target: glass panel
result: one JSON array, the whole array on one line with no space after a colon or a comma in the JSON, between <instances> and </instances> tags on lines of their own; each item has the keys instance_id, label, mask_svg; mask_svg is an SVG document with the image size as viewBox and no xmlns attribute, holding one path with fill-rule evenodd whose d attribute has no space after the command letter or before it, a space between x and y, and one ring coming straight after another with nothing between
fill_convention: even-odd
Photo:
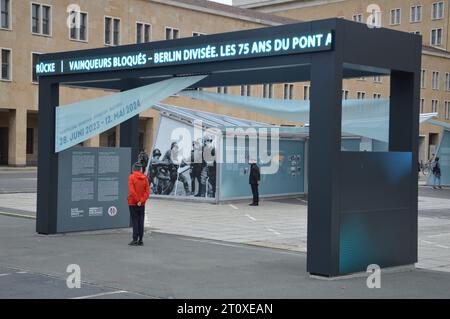
<instances>
[{"instance_id":1,"label":"glass panel","mask_svg":"<svg viewBox=\"0 0 450 319\"><path fill-rule=\"evenodd\" d=\"M105 44L111 44L111 22L112 22L111 18L105 18Z\"/></svg>"},{"instance_id":2,"label":"glass panel","mask_svg":"<svg viewBox=\"0 0 450 319\"><path fill-rule=\"evenodd\" d=\"M46 6L42 6L42 33L46 35L50 35L50 7Z\"/></svg>"},{"instance_id":3,"label":"glass panel","mask_svg":"<svg viewBox=\"0 0 450 319\"><path fill-rule=\"evenodd\" d=\"M9 28L9 7L10 3L9 0L1 0L1 17L0 15L1 27L4 28Z\"/></svg>"},{"instance_id":4,"label":"glass panel","mask_svg":"<svg viewBox=\"0 0 450 319\"><path fill-rule=\"evenodd\" d=\"M10 78L10 54L11 54L9 50L2 50L1 60L2 62L2 70L1 75L2 79L7 80L11 79Z\"/></svg>"},{"instance_id":5,"label":"glass panel","mask_svg":"<svg viewBox=\"0 0 450 319\"><path fill-rule=\"evenodd\" d=\"M85 13L80 13L80 40L85 41L87 40L87 14Z\"/></svg>"},{"instance_id":6,"label":"glass panel","mask_svg":"<svg viewBox=\"0 0 450 319\"><path fill-rule=\"evenodd\" d=\"M150 42L151 38L151 26L149 25L145 25L144 38L144 42Z\"/></svg>"},{"instance_id":7,"label":"glass panel","mask_svg":"<svg viewBox=\"0 0 450 319\"><path fill-rule=\"evenodd\" d=\"M116 19L114 19L114 45L119 45L120 43L120 20Z\"/></svg>"},{"instance_id":8,"label":"glass panel","mask_svg":"<svg viewBox=\"0 0 450 319\"><path fill-rule=\"evenodd\" d=\"M142 43L142 31L143 25L141 23L137 23L136 39L136 43Z\"/></svg>"},{"instance_id":9,"label":"glass panel","mask_svg":"<svg viewBox=\"0 0 450 319\"><path fill-rule=\"evenodd\" d=\"M74 11L71 11L70 13L70 17L72 17L71 21L70 36L71 39L77 39L77 35L76 20L76 14L78 14Z\"/></svg>"},{"instance_id":10,"label":"glass panel","mask_svg":"<svg viewBox=\"0 0 450 319\"><path fill-rule=\"evenodd\" d=\"M33 4L32 7L32 32L35 33L40 33L40 6L36 4Z\"/></svg>"}]
</instances>

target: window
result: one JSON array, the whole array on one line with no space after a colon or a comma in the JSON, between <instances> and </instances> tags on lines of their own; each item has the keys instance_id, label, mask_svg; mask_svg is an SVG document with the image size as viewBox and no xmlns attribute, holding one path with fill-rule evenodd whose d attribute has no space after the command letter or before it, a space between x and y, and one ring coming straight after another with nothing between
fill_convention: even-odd
<instances>
[{"instance_id":1,"label":"window","mask_svg":"<svg viewBox=\"0 0 450 319\"><path fill-rule=\"evenodd\" d=\"M49 36L51 35L51 7L47 5L42 4L32 3L32 10L31 8L32 18L31 24L32 26L32 32L33 34Z\"/></svg>"},{"instance_id":2,"label":"window","mask_svg":"<svg viewBox=\"0 0 450 319\"><path fill-rule=\"evenodd\" d=\"M381 76L374 76L373 78L373 82L376 83L382 83L382 81Z\"/></svg>"},{"instance_id":3,"label":"window","mask_svg":"<svg viewBox=\"0 0 450 319\"><path fill-rule=\"evenodd\" d=\"M410 22L412 23L419 22L422 20L422 7L421 5L411 6L410 18Z\"/></svg>"},{"instance_id":4,"label":"window","mask_svg":"<svg viewBox=\"0 0 450 319\"><path fill-rule=\"evenodd\" d=\"M263 87L263 98L273 98L273 84L264 84Z\"/></svg>"},{"instance_id":5,"label":"window","mask_svg":"<svg viewBox=\"0 0 450 319\"><path fill-rule=\"evenodd\" d=\"M71 16L73 20L71 22L70 35L70 39L73 40L83 41L87 41L88 19L87 13L85 12L81 12L72 11Z\"/></svg>"},{"instance_id":6,"label":"window","mask_svg":"<svg viewBox=\"0 0 450 319\"><path fill-rule=\"evenodd\" d=\"M143 23L139 23L139 21L136 25L136 43L146 43L151 41L151 25L149 24Z\"/></svg>"},{"instance_id":7,"label":"window","mask_svg":"<svg viewBox=\"0 0 450 319\"><path fill-rule=\"evenodd\" d=\"M446 73L445 82L445 91L450 91L450 73Z\"/></svg>"},{"instance_id":8,"label":"window","mask_svg":"<svg viewBox=\"0 0 450 319\"><path fill-rule=\"evenodd\" d=\"M88 20L87 14L88 13L80 12L80 17L79 36L79 40L83 41L87 41Z\"/></svg>"},{"instance_id":9,"label":"window","mask_svg":"<svg viewBox=\"0 0 450 319\"><path fill-rule=\"evenodd\" d=\"M444 106L445 118L446 120L450 120L450 101L445 101Z\"/></svg>"},{"instance_id":10,"label":"window","mask_svg":"<svg viewBox=\"0 0 450 319\"><path fill-rule=\"evenodd\" d=\"M109 17L105 17L105 24L104 28L105 32L105 44L108 45L119 45L120 43L120 19L116 18Z\"/></svg>"},{"instance_id":11,"label":"window","mask_svg":"<svg viewBox=\"0 0 450 319\"><path fill-rule=\"evenodd\" d=\"M33 154L34 152L34 129L32 128L27 128L26 143L26 154Z\"/></svg>"},{"instance_id":12,"label":"window","mask_svg":"<svg viewBox=\"0 0 450 319\"><path fill-rule=\"evenodd\" d=\"M108 17L105 17L105 44L109 45L110 43L111 45L111 27L112 19Z\"/></svg>"},{"instance_id":13,"label":"window","mask_svg":"<svg viewBox=\"0 0 450 319\"><path fill-rule=\"evenodd\" d=\"M10 21L11 1L9 0L0 0L0 28L9 29L10 29Z\"/></svg>"},{"instance_id":14,"label":"window","mask_svg":"<svg viewBox=\"0 0 450 319\"><path fill-rule=\"evenodd\" d=\"M362 23L362 14L356 14L352 16L352 19L353 21Z\"/></svg>"},{"instance_id":15,"label":"window","mask_svg":"<svg viewBox=\"0 0 450 319\"><path fill-rule=\"evenodd\" d=\"M382 25L382 13L379 8L375 9L372 9L370 12L371 21L370 21L370 25L374 27L381 27ZM367 21L368 22L369 24L369 21Z\"/></svg>"},{"instance_id":16,"label":"window","mask_svg":"<svg viewBox=\"0 0 450 319\"><path fill-rule=\"evenodd\" d=\"M425 100L422 98L420 101L420 113L425 113Z\"/></svg>"},{"instance_id":17,"label":"window","mask_svg":"<svg viewBox=\"0 0 450 319\"><path fill-rule=\"evenodd\" d=\"M437 113L438 111L438 100L432 100L432 107L431 112L433 113Z\"/></svg>"},{"instance_id":18,"label":"window","mask_svg":"<svg viewBox=\"0 0 450 319\"><path fill-rule=\"evenodd\" d=\"M421 31L414 31L410 32L411 34L420 35L421 35Z\"/></svg>"},{"instance_id":19,"label":"window","mask_svg":"<svg viewBox=\"0 0 450 319\"><path fill-rule=\"evenodd\" d=\"M349 91L344 89L343 91L342 89L342 96L343 100L348 100L349 95Z\"/></svg>"},{"instance_id":20,"label":"window","mask_svg":"<svg viewBox=\"0 0 450 319\"><path fill-rule=\"evenodd\" d=\"M228 94L228 87L224 86L226 87L217 87L217 93L224 94Z\"/></svg>"},{"instance_id":21,"label":"window","mask_svg":"<svg viewBox=\"0 0 450 319\"><path fill-rule=\"evenodd\" d=\"M113 32L113 44L115 45L119 45L120 43L120 20L118 19L114 19L113 22L113 27L114 25Z\"/></svg>"},{"instance_id":22,"label":"window","mask_svg":"<svg viewBox=\"0 0 450 319\"><path fill-rule=\"evenodd\" d=\"M431 45L435 45L438 46L442 45L442 28L437 28L439 29L431 29Z\"/></svg>"},{"instance_id":23,"label":"window","mask_svg":"<svg viewBox=\"0 0 450 319\"><path fill-rule=\"evenodd\" d=\"M286 99L293 99L294 84L284 84L284 93L283 98Z\"/></svg>"},{"instance_id":24,"label":"window","mask_svg":"<svg viewBox=\"0 0 450 319\"><path fill-rule=\"evenodd\" d=\"M51 20L50 13L50 7L42 5L44 6L41 7L42 11L42 33L46 35L50 35L50 18Z\"/></svg>"},{"instance_id":25,"label":"window","mask_svg":"<svg viewBox=\"0 0 450 319\"><path fill-rule=\"evenodd\" d=\"M32 32L38 34L40 33L40 5L36 4L32 4Z\"/></svg>"},{"instance_id":26,"label":"window","mask_svg":"<svg viewBox=\"0 0 450 319\"><path fill-rule=\"evenodd\" d=\"M1 62L0 69L0 73L1 77L0 78L1 80L10 81L11 79L11 50L9 49L1 49L0 64Z\"/></svg>"},{"instance_id":27,"label":"window","mask_svg":"<svg viewBox=\"0 0 450 319\"><path fill-rule=\"evenodd\" d=\"M197 32L193 32L192 35L193 37L207 35L205 33Z\"/></svg>"},{"instance_id":28,"label":"window","mask_svg":"<svg viewBox=\"0 0 450 319\"><path fill-rule=\"evenodd\" d=\"M401 9L392 9L390 12L390 25L399 25L401 22Z\"/></svg>"},{"instance_id":29,"label":"window","mask_svg":"<svg viewBox=\"0 0 450 319\"><path fill-rule=\"evenodd\" d=\"M423 90L426 86L426 70L423 70L422 68L421 73L421 87Z\"/></svg>"},{"instance_id":30,"label":"window","mask_svg":"<svg viewBox=\"0 0 450 319\"><path fill-rule=\"evenodd\" d=\"M150 42L152 38L151 33L152 28L150 24L146 24L145 26L144 24L144 42Z\"/></svg>"},{"instance_id":31,"label":"window","mask_svg":"<svg viewBox=\"0 0 450 319\"><path fill-rule=\"evenodd\" d=\"M241 85L240 92L241 90L241 96L250 96L251 94L251 86L249 85Z\"/></svg>"},{"instance_id":32,"label":"window","mask_svg":"<svg viewBox=\"0 0 450 319\"><path fill-rule=\"evenodd\" d=\"M381 96L383 96L379 93L373 93L373 99L381 99Z\"/></svg>"},{"instance_id":33,"label":"window","mask_svg":"<svg viewBox=\"0 0 450 319\"><path fill-rule=\"evenodd\" d=\"M437 2L432 4L432 20L436 20L443 19L444 7L444 2Z\"/></svg>"},{"instance_id":34,"label":"window","mask_svg":"<svg viewBox=\"0 0 450 319\"><path fill-rule=\"evenodd\" d=\"M180 38L179 37L180 32L179 29L172 28L170 27L166 27L166 40L176 39Z\"/></svg>"},{"instance_id":35,"label":"window","mask_svg":"<svg viewBox=\"0 0 450 319\"><path fill-rule=\"evenodd\" d=\"M310 87L309 85L305 85L303 88L303 96L304 100L310 100Z\"/></svg>"},{"instance_id":36,"label":"window","mask_svg":"<svg viewBox=\"0 0 450 319\"><path fill-rule=\"evenodd\" d=\"M40 54L38 53L32 53L32 83L38 83L38 78L36 72L36 66L38 62L38 59Z\"/></svg>"},{"instance_id":37,"label":"window","mask_svg":"<svg viewBox=\"0 0 450 319\"><path fill-rule=\"evenodd\" d=\"M357 93L357 99L365 99L365 92L359 91Z\"/></svg>"},{"instance_id":38,"label":"window","mask_svg":"<svg viewBox=\"0 0 450 319\"><path fill-rule=\"evenodd\" d=\"M439 90L439 72L437 71L433 71L432 74L432 89L435 90Z\"/></svg>"}]
</instances>

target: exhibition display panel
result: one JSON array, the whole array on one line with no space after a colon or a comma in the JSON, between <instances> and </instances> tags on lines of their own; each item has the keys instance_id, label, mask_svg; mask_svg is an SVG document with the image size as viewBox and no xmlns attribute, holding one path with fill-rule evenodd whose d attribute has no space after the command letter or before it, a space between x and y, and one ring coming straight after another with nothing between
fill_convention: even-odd
<instances>
[{"instance_id":1,"label":"exhibition display panel","mask_svg":"<svg viewBox=\"0 0 450 319\"><path fill-rule=\"evenodd\" d=\"M55 152L56 131L55 126L56 110L59 105L59 87L64 86L105 89L125 92L169 79L198 76L185 88L190 89L213 87L311 81L309 125L310 137L307 153L308 173L308 223L307 272L316 275L330 277L366 270L368 263L380 264L384 267L414 264L417 260L417 224L419 101L422 40L420 36L383 28L369 28L363 24L336 18L272 27L164 41L40 55L37 67L39 80L39 148L37 210L37 233L57 234L59 214L57 195L61 186L58 175L60 153ZM364 76L390 76L388 152L342 152L341 147L343 122L342 80ZM138 157L138 114L128 118L122 117L120 125L120 147L130 148L130 160ZM401 167L398 173L391 176L377 174L391 167ZM300 149L291 154L295 157L302 153ZM364 247L373 254L366 256Z\"/></svg>"}]
</instances>

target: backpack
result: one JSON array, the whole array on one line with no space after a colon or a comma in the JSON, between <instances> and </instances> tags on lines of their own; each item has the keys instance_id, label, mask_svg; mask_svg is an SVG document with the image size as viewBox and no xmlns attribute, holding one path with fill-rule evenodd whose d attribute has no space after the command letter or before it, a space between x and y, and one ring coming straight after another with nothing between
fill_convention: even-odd
<instances>
[{"instance_id":1,"label":"backpack","mask_svg":"<svg viewBox=\"0 0 450 319\"><path fill-rule=\"evenodd\" d=\"M438 175L442 174L441 173L439 162L435 162L432 169L433 174Z\"/></svg>"}]
</instances>

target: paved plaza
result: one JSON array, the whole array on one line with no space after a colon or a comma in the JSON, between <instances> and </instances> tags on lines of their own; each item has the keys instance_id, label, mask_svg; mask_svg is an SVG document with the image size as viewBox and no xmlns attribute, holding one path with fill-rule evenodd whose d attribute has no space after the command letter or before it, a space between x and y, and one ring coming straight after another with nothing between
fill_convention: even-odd
<instances>
[{"instance_id":1,"label":"paved plaza","mask_svg":"<svg viewBox=\"0 0 450 319\"><path fill-rule=\"evenodd\" d=\"M162 199L152 199L147 203L146 227L151 230L162 233L235 243L248 244L301 252L306 252L307 226L307 203L305 199L300 197L291 199L269 200L264 200L259 207L249 207L247 201L242 201L217 205L213 204ZM416 266L420 268L445 271L450 271L450 189L434 190L426 186L421 186L419 201L419 261ZM12 194L0 194L0 212L14 216L18 215L33 218L36 210L36 193L14 193Z\"/></svg>"},{"instance_id":2,"label":"paved plaza","mask_svg":"<svg viewBox=\"0 0 450 319\"><path fill-rule=\"evenodd\" d=\"M34 220L0 215L0 298L82 298L86 299L103 298L177 298L185 299L196 298L325 298L448 298L450 294L450 272L418 269L394 273L382 272L380 289L368 289L366 283L367 276L345 278L336 280L311 279L306 272L306 253L298 252L152 232L145 237L145 247L128 247L129 233L124 231L93 232L46 236L35 234ZM81 266L81 289L68 289L65 284L68 274L65 269L72 263Z\"/></svg>"},{"instance_id":3,"label":"paved plaza","mask_svg":"<svg viewBox=\"0 0 450 319\"><path fill-rule=\"evenodd\" d=\"M152 198L147 205L145 247L130 248L127 243L130 239L130 229L109 230L47 236L35 234L36 199L35 170L6 169L0 172L0 253L0 286L11 288L0 290L0 298L249 298L448 298L450 289L450 189L434 190L422 181L419 190L419 259L416 269L397 273L383 273L381 290L366 289L366 276L328 281L309 278L306 271L307 198L302 197L274 200L262 200L260 207L249 207L247 200L217 205L213 204ZM79 264L82 270L83 289L71 290L66 287L66 266L73 263ZM16 192L25 186L28 192Z\"/></svg>"}]
</instances>

